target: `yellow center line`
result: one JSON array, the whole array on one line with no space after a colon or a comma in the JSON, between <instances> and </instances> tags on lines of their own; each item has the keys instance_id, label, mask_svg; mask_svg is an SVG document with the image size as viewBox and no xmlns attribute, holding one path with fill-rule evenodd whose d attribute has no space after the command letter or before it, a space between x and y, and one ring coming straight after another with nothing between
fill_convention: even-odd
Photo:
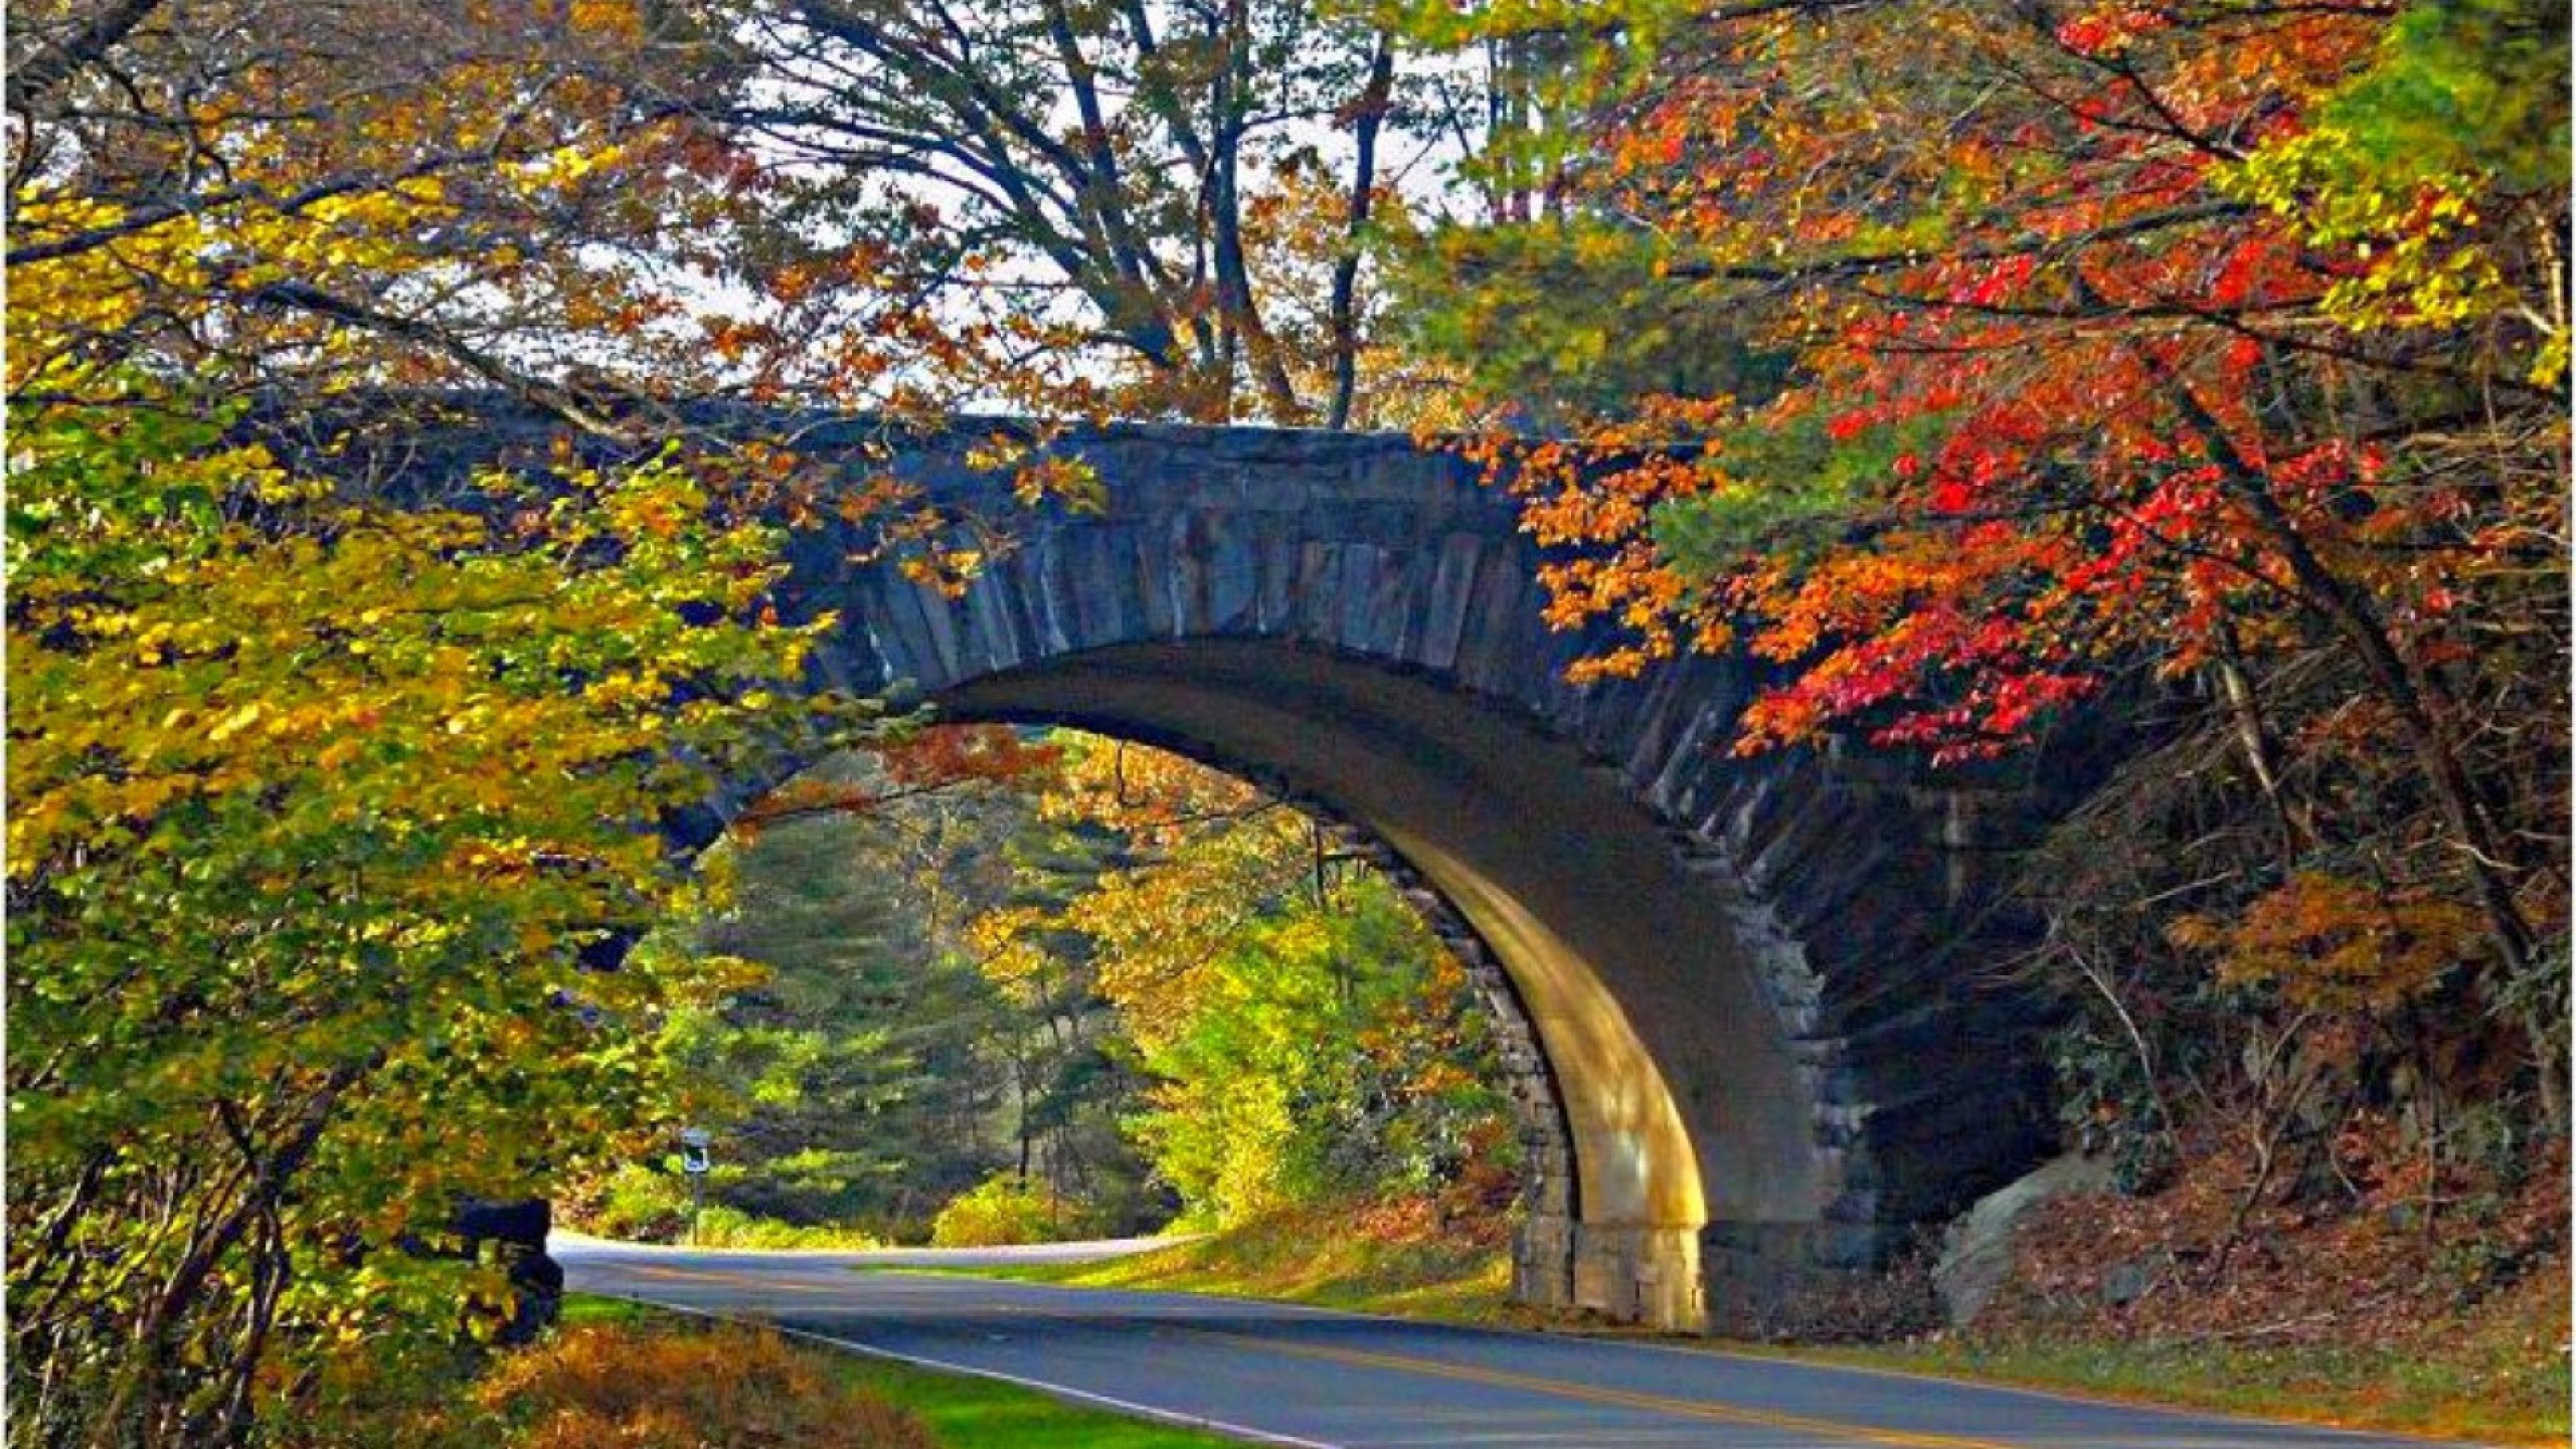
<instances>
[{"instance_id":1,"label":"yellow center line","mask_svg":"<svg viewBox=\"0 0 2576 1449\"><path fill-rule=\"evenodd\" d=\"M1913 1432L1576 1383L1565 1380L1386 1353L1286 1342L1234 1333L1165 1324L1165 1331L1275 1354L1519 1390L1604 1405L1668 1414L1702 1421L1792 1430L1846 1441L1894 1446L1900 1449L2018 1449L2001 1441ZM617 1269L649 1277L722 1283L742 1287L825 1294L845 1292L845 1285L797 1283L751 1274L620 1263Z\"/></svg>"},{"instance_id":2,"label":"yellow center line","mask_svg":"<svg viewBox=\"0 0 2576 1449\"><path fill-rule=\"evenodd\" d=\"M680 1269L653 1265L620 1263L615 1265L618 1271L656 1278L718 1282L741 1287L824 1294L834 1294L843 1291L843 1285L802 1283L773 1279L763 1275L750 1275L717 1271Z\"/></svg>"},{"instance_id":3,"label":"yellow center line","mask_svg":"<svg viewBox=\"0 0 2576 1449\"><path fill-rule=\"evenodd\" d=\"M1795 1430L1845 1440L1921 1449L2020 1449L2001 1441L1919 1433L1602 1387L1513 1372L1360 1350L1285 1343L1239 1334L1180 1328L1178 1333L1230 1342L1280 1354L1522 1390L1613 1406L1652 1411L1708 1421Z\"/></svg>"}]
</instances>

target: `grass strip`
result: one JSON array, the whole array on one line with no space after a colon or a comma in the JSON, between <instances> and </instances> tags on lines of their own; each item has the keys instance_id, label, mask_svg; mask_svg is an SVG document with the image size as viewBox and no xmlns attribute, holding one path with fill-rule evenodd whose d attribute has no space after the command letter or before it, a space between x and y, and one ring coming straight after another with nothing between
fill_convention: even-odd
<instances>
[{"instance_id":1,"label":"grass strip","mask_svg":"<svg viewBox=\"0 0 2576 1449\"><path fill-rule=\"evenodd\" d=\"M2162 1406L2187 1407L2357 1429L2514 1444L2565 1446L2570 1442L2568 1363L2563 1348L2540 1347L2514 1358L2330 1345L2253 1346L2086 1341L1970 1342L1738 1348L1814 1363L1870 1368L2073 1393Z\"/></svg>"},{"instance_id":2,"label":"grass strip","mask_svg":"<svg viewBox=\"0 0 2576 1449\"><path fill-rule=\"evenodd\" d=\"M1391 1239L1352 1229L1351 1224L1311 1212L1290 1212L1211 1236L1187 1239L1166 1248L1101 1261L1032 1263L986 1268L940 1269L965 1275L1072 1287L1128 1289L1252 1298L1351 1311L1461 1323L1492 1324L1506 1321L1511 1263L1503 1249L1422 1235Z\"/></svg>"}]
</instances>

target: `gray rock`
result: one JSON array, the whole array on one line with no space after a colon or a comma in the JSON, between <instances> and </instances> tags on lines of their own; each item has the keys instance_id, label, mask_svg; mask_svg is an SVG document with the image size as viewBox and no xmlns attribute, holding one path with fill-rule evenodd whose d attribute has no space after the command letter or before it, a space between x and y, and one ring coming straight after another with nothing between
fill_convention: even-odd
<instances>
[{"instance_id":1,"label":"gray rock","mask_svg":"<svg viewBox=\"0 0 2576 1449\"><path fill-rule=\"evenodd\" d=\"M2140 1258L2114 1266L2103 1277L2101 1291L2104 1301L2112 1307L2123 1306L2144 1297L2154 1284L2158 1264L2154 1259Z\"/></svg>"},{"instance_id":2,"label":"gray rock","mask_svg":"<svg viewBox=\"0 0 2576 1449\"><path fill-rule=\"evenodd\" d=\"M2034 1208L2059 1197L2113 1190L2110 1159L2070 1152L1982 1198L1947 1228L1933 1276L1947 1322L1954 1328L1967 1327L2001 1285L2012 1265L2012 1239L2021 1222Z\"/></svg>"}]
</instances>

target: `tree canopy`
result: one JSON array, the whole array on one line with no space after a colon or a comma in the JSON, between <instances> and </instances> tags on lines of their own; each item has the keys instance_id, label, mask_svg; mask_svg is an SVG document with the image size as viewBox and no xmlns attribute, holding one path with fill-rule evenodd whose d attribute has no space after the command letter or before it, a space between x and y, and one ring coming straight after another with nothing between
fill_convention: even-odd
<instances>
[{"instance_id":1,"label":"tree canopy","mask_svg":"<svg viewBox=\"0 0 2576 1449\"><path fill-rule=\"evenodd\" d=\"M800 676L813 627L781 628L765 600L780 536L736 506L741 473L709 457L479 481L436 507L395 508L355 480L261 442L351 388L502 381L580 421L594 412L560 370L576 340L650 342L605 324L636 300L640 273L601 256L641 237L691 184L684 141L636 103L639 11L622 6L294 7L177 0L13 13L9 103L8 871L12 1434L29 1443L240 1443L280 1407L351 1394L352 1349L420 1347L495 1321L498 1278L395 1251L443 1235L461 1198L533 1196L544 1173L614 1146L656 1118L665 1074L644 1045L660 1012L722 983L721 973L613 965L617 943L699 903L703 888L665 852L660 818L823 727Z\"/></svg>"},{"instance_id":2,"label":"tree canopy","mask_svg":"<svg viewBox=\"0 0 2576 1449\"><path fill-rule=\"evenodd\" d=\"M2083 706L2146 722L2153 748L2082 815L2032 884L2070 954L2176 1001L2212 966L2239 993L2185 1034L2221 1033L2266 1002L2363 1018L2345 1102L2367 1098L2395 1058L2521 1033L2520 1102L2561 1130L2566 976L2567 18L2480 0L2317 5L1969 1L1963 4L1472 6L1427 30L1549 37L1557 104L1594 120L1511 143L1565 177L1559 211L1519 227L1451 229L1410 272L1427 342L1476 370L1504 425L1554 428L1558 441L1486 445L1516 469L1530 530L1567 551L1550 569L1554 617L1610 636L1577 673L1618 677L1684 650L1743 650L1777 668L1734 747L1752 752L1852 737L1945 765L1997 759L2045 740ZM2485 1101L2495 1087L2452 1070L2448 1088Z\"/></svg>"}]
</instances>

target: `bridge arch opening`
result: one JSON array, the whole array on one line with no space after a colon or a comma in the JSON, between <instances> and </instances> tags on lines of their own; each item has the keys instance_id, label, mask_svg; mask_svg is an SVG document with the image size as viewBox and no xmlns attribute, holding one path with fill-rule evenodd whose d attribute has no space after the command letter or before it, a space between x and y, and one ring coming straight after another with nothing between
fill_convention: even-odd
<instances>
[{"instance_id":1,"label":"bridge arch opening","mask_svg":"<svg viewBox=\"0 0 2576 1449\"><path fill-rule=\"evenodd\" d=\"M1434 917L1449 916L1506 977L1554 1086L1571 1168L1563 1190L1534 1202L1516 1249L1515 1292L1525 1300L1684 1329L1706 1321L1700 1239L1711 1223L1752 1224L1809 1220L1821 1195L1811 1107L1792 1054L1719 895L1681 866L1662 827L1623 793L1615 776L1497 707L1379 664L1280 640L1191 637L1087 650L977 677L932 696L945 718L1067 725L1162 747L1279 785L1384 845L1400 876L1418 884Z\"/></svg>"}]
</instances>

